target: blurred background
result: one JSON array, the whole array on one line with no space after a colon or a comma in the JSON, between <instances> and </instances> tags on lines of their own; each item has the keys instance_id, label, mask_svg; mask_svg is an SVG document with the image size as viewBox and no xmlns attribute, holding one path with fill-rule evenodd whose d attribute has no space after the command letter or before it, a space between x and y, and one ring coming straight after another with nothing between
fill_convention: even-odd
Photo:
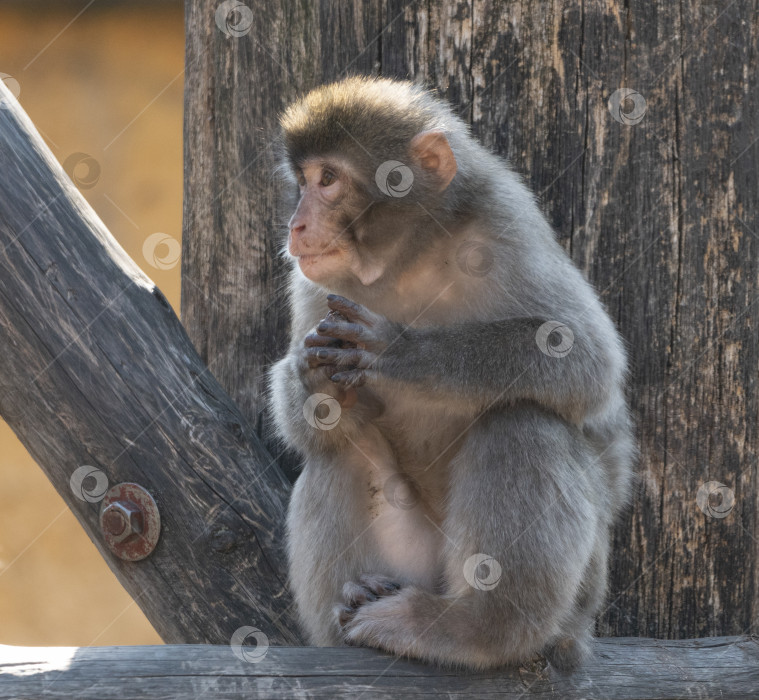
<instances>
[{"instance_id":1,"label":"blurred background","mask_svg":"<svg viewBox=\"0 0 759 700\"><path fill-rule=\"evenodd\" d=\"M182 120L184 35L182 3L171 0L146 2L102 0L4 1L0 3L0 77L16 95L46 142L116 239L162 290L179 314L180 269L177 244L181 239L182 184ZM0 644L29 645L100 645L161 643L160 638L118 582L67 507L4 422L0 418ZM156 233L163 233L165 242L149 260L143 254L144 241Z\"/></svg>"}]
</instances>

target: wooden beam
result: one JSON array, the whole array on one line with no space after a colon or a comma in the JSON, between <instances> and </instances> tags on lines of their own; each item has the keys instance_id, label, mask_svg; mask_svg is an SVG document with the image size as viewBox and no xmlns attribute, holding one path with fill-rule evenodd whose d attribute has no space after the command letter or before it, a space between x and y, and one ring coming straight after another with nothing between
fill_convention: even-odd
<instances>
[{"instance_id":1,"label":"wooden beam","mask_svg":"<svg viewBox=\"0 0 759 700\"><path fill-rule=\"evenodd\" d=\"M196 354L182 326L163 295L124 252L63 171L15 99L0 82L0 413L43 469L115 573L165 641L227 643L238 626L258 626L274 644L297 642L282 546L288 484L237 409ZM122 562L105 546L99 523L99 502L87 500L70 485L73 474L84 464L100 470L109 483L138 482L158 501L163 527L156 551L142 562Z\"/></svg>"},{"instance_id":2,"label":"wooden beam","mask_svg":"<svg viewBox=\"0 0 759 700\"><path fill-rule=\"evenodd\" d=\"M132 698L170 698L178 700L200 696L281 699L302 698L349 699L466 697L511 699L526 698L649 700L671 700L682 698L717 698L734 700L755 698L759 684L759 644L749 637L725 637L682 641L623 638L597 639L595 658L570 677L559 675L539 660L517 669L476 673L440 669L388 656L370 649L290 647L270 648L256 664L240 660L229 646L161 646L66 648L0 647L0 698L77 698L81 700L128 700Z\"/></svg>"}]
</instances>

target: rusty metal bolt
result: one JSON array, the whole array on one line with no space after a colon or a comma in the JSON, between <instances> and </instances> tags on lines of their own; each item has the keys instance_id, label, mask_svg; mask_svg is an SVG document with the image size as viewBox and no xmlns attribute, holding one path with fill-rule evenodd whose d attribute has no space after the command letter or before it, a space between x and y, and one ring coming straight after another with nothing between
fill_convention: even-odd
<instances>
[{"instance_id":1,"label":"rusty metal bolt","mask_svg":"<svg viewBox=\"0 0 759 700\"><path fill-rule=\"evenodd\" d=\"M101 503L99 520L105 544L114 555L125 561L135 562L144 559L154 551L159 540L161 528L161 519L157 504L151 495L144 487L132 482L124 482L112 486L106 493Z\"/></svg>"},{"instance_id":2,"label":"rusty metal bolt","mask_svg":"<svg viewBox=\"0 0 759 700\"><path fill-rule=\"evenodd\" d=\"M143 529L143 517L140 508L130 501L117 501L107 505L101 514L100 520L103 531L109 535L114 543L120 543L134 535L140 534Z\"/></svg>"}]
</instances>

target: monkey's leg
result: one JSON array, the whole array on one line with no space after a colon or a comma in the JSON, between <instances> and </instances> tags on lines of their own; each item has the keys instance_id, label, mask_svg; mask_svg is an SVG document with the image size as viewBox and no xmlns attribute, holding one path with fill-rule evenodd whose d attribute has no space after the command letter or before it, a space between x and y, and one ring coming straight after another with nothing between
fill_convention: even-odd
<instances>
[{"instance_id":1,"label":"monkey's leg","mask_svg":"<svg viewBox=\"0 0 759 700\"><path fill-rule=\"evenodd\" d=\"M344 468L339 459L322 457L308 460L295 484L288 510L287 528L288 535L289 580L300 618L311 644L322 646L335 646L341 643L332 614L332 609L346 580L352 579L373 562L371 555L373 543L366 532L368 523L366 511L359 499L352 501L348 496L357 492L360 487L352 470Z\"/></svg>"},{"instance_id":2,"label":"monkey's leg","mask_svg":"<svg viewBox=\"0 0 759 700\"><path fill-rule=\"evenodd\" d=\"M600 529L593 554L585 571L572 613L564 623L562 635L544 648L543 653L554 667L562 671L570 671L577 667L590 652L590 642L596 617L605 599L607 586L607 564L610 535L604 530Z\"/></svg>"},{"instance_id":3,"label":"monkey's leg","mask_svg":"<svg viewBox=\"0 0 759 700\"><path fill-rule=\"evenodd\" d=\"M371 646L429 661L473 667L488 667L523 660L556 640L581 636L578 642L585 645L588 632L577 629L575 606L599 534L605 534L606 519L602 512L609 498L603 469L579 432L551 414L529 405L483 416L471 429L461 450L451 465L449 506L443 528L446 536L446 591L441 595L413 585L361 605L343 628L346 642Z\"/></svg>"},{"instance_id":4,"label":"monkey's leg","mask_svg":"<svg viewBox=\"0 0 759 700\"><path fill-rule=\"evenodd\" d=\"M385 568L389 563L381 554L381 538L377 538L373 522L376 516L377 504L384 499L373 478L380 464L391 467L394 458L387 442L373 426L367 424L361 437L339 452L324 453L308 459L295 485L288 510L288 547L290 582L301 619L312 643L318 645L339 645L342 641L333 613L333 608L341 599L344 584L355 579L364 571Z\"/></svg>"}]
</instances>

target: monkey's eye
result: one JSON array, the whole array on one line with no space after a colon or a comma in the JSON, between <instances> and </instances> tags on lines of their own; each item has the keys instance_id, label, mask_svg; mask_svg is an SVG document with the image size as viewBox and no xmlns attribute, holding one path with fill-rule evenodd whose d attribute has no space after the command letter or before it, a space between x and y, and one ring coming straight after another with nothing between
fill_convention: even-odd
<instances>
[{"instance_id":1,"label":"monkey's eye","mask_svg":"<svg viewBox=\"0 0 759 700\"><path fill-rule=\"evenodd\" d=\"M304 175L302 171L297 171L296 174L297 184L298 182L299 187L304 187L306 184L306 180Z\"/></svg>"},{"instance_id":2,"label":"monkey's eye","mask_svg":"<svg viewBox=\"0 0 759 700\"><path fill-rule=\"evenodd\" d=\"M326 187L330 185L337 179L335 174L328 170L323 170L322 177L320 181L320 185Z\"/></svg>"}]
</instances>

